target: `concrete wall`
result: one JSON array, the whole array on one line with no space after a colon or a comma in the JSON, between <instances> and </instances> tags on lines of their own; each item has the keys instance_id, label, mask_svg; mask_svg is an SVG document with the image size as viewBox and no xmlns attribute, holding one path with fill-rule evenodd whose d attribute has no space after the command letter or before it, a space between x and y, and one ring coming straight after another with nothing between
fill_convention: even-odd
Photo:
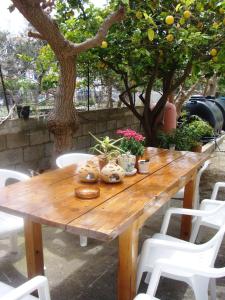
<instances>
[{"instance_id":1,"label":"concrete wall","mask_svg":"<svg viewBox=\"0 0 225 300\"><path fill-rule=\"evenodd\" d=\"M46 119L40 119L38 120L33 118L26 121L21 119L8 120L0 126L0 168L7 168L22 171L28 173L28 168L36 171L49 169L53 144L53 138L48 131L46 127ZM140 126L139 122L128 109L124 108L118 109L109 109L79 113L80 126L74 137L74 146L73 151L78 152L88 152L88 149L95 143L88 133L89 131L99 137L107 135L115 138L115 131L120 128L131 128L136 130L140 130Z\"/></svg>"}]
</instances>

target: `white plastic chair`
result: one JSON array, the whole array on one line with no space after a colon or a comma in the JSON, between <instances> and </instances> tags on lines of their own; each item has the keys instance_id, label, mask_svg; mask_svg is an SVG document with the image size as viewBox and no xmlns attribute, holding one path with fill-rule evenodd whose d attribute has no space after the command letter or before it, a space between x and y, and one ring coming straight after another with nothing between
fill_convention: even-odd
<instances>
[{"instance_id":1,"label":"white plastic chair","mask_svg":"<svg viewBox=\"0 0 225 300\"><path fill-rule=\"evenodd\" d=\"M194 209L198 209L199 207L199 188L201 177L203 173L208 167L210 163L210 160L207 160L199 170L196 177L196 181L194 195L193 207ZM176 199L183 200L184 196L184 188L182 188L174 195L173 195L172 199ZM169 207L169 201L168 204L166 208L167 210Z\"/></svg>"},{"instance_id":2,"label":"white plastic chair","mask_svg":"<svg viewBox=\"0 0 225 300\"><path fill-rule=\"evenodd\" d=\"M160 259L155 263L154 268L149 285L148 284L147 295L150 297L155 294L161 277L165 273L170 273L173 268L177 273L181 273L192 274L196 277L195 288L198 289L198 296L197 300L208 300L208 287L209 279L213 280L214 283L216 278L225 277L225 267L221 268L203 267L195 266L191 265L184 261L178 264L167 259ZM216 299L216 294L211 294L211 299ZM145 298L142 299L145 300ZM151 299L153 298L148 298Z\"/></svg>"},{"instance_id":3,"label":"white plastic chair","mask_svg":"<svg viewBox=\"0 0 225 300\"><path fill-rule=\"evenodd\" d=\"M76 164L78 167L83 164L85 164L87 160L93 159L96 156L94 155L82 153L67 153L69 154L64 154L60 156L56 159L56 165L60 168L62 168L68 166L72 164Z\"/></svg>"},{"instance_id":4,"label":"white plastic chair","mask_svg":"<svg viewBox=\"0 0 225 300\"><path fill-rule=\"evenodd\" d=\"M69 154L64 154L60 156L56 159L56 165L60 168L62 168L68 166L72 164L76 164L78 169L82 164L85 164L86 162L87 161L94 158L95 156L95 155L80 153L67 153ZM80 235L80 246L83 247L87 246L87 237L82 235Z\"/></svg>"},{"instance_id":5,"label":"white plastic chair","mask_svg":"<svg viewBox=\"0 0 225 300\"><path fill-rule=\"evenodd\" d=\"M134 300L158 300L160 299L151 296L147 294L138 294L135 298Z\"/></svg>"},{"instance_id":6,"label":"white plastic chair","mask_svg":"<svg viewBox=\"0 0 225 300\"><path fill-rule=\"evenodd\" d=\"M221 204L225 203L225 201L220 201L215 199L218 199L218 192L220 188L225 188L225 182L217 182L214 187L213 190L211 197L211 200L205 200L201 202L200 206L200 210L206 212L211 211L216 209L217 213L212 215L206 215L200 216L195 219L194 219L192 232L190 240L191 242L195 242L196 239L200 228L200 226L204 226L216 229L218 229L224 224L225 212L225 207L221 207L220 209L217 209L220 205Z\"/></svg>"},{"instance_id":7,"label":"white plastic chair","mask_svg":"<svg viewBox=\"0 0 225 300\"><path fill-rule=\"evenodd\" d=\"M39 299L40 300L51 300L50 297L48 282L47 278L43 276L36 276L30 280L20 286L16 288L14 288L8 285L1 282L0 283L0 299L3 300L35 300ZM38 298L35 297L31 295L30 294L35 291L36 289L38 292Z\"/></svg>"},{"instance_id":8,"label":"white plastic chair","mask_svg":"<svg viewBox=\"0 0 225 300\"><path fill-rule=\"evenodd\" d=\"M175 238L164 235L164 239L161 239L156 235L152 238L146 240L143 245L138 265L137 276L137 289L139 286L144 272L151 273L154 269L157 262L162 259L166 259L172 265L176 265L193 267L197 267L203 270L209 267L213 267L225 232L225 224L221 228L211 240L204 244L200 245L193 244L189 242L179 240ZM186 271L182 269L177 269L174 267L167 268L161 272L163 277L169 278L185 282L192 287L196 298L196 300L204 300L208 299L208 287L210 281L211 294L211 299L216 300L215 281L210 279L210 277L204 277L198 276L194 273ZM149 290L150 295L154 296L157 287L153 288L151 284Z\"/></svg>"},{"instance_id":9,"label":"white plastic chair","mask_svg":"<svg viewBox=\"0 0 225 300\"><path fill-rule=\"evenodd\" d=\"M17 237L17 233L22 230L24 225L23 220L22 218L12 215L8 214L4 212L0 211L0 237L10 237L10 242L11 252L15 253L18 252ZM15 171L4 169L0 169L0 188L5 186L6 183L8 179L14 179L20 181L24 181L29 179L30 178L28 175Z\"/></svg>"}]
</instances>

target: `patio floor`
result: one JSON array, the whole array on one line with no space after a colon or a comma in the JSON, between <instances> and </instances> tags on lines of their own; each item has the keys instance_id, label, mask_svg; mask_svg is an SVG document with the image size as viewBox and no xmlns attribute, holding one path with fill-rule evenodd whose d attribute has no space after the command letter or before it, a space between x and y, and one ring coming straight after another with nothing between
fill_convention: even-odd
<instances>
[{"instance_id":1,"label":"patio floor","mask_svg":"<svg viewBox=\"0 0 225 300\"><path fill-rule=\"evenodd\" d=\"M45 226L43 230L44 250L44 254L46 270L46 274L49 280L52 300L71 300L75 299L90 300L116 300L116 295L117 254L117 240L107 243L102 243L95 240L89 239L87 247L83 248L79 247L79 238L75 236L57 229ZM20 254L16 256L7 254L8 244L7 240L0 240L0 280L9 284L16 286L26 281L26 264L23 235L21 234L19 238L19 242L21 250ZM212 163L209 168L202 177L200 188L200 199L210 197L213 185L218 181L225 181L225 142L220 147L221 152L217 151L213 153ZM162 279L160 283L157 295L160 299L181 300L194 299L192 291L185 284L166 279ZM140 246L144 239L159 231L162 219L162 213L160 212L146 224L141 233L140 240ZM217 299L225 299L225 277L217 281ZM224 241L219 253L216 266L225 266L225 241ZM179 220L174 218L170 228L170 233L176 236L179 232ZM207 240L214 232L210 230L204 230L202 233L201 241ZM179 206L182 204L178 201L174 201L172 205ZM225 192L220 194L220 199L225 199ZM145 291L146 287L143 283L141 287L141 291Z\"/></svg>"}]
</instances>

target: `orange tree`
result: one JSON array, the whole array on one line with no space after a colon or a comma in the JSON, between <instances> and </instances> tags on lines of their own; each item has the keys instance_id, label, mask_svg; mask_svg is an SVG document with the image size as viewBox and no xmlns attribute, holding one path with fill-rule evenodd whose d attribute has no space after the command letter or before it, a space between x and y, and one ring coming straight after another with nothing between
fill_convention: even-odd
<instances>
[{"instance_id":1,"label":"orange tree","mask_svg":"<svg viewBox=\"0 0 225 300\"><path fill-rule=\"evenodd\" d=\"M176 91L181 84L193 74L196 76L201 73L200 65L207 62L216 63L220 57L222 57L225 39L225 15L224 13L225 1L186 0L140 1L130 1L126 19L121 23L112 27L106 41L107 43L104 48L96 48L93 53L97 54L100 60L120 76L124 86L124 90L120 97L121 101L127 106L140 121L146 136L147 145L156 145L156 133L162 122L165 104L169 96ZM162 96L156 105L151 108L151 92L157 82L161 82ZM137 88L142 91L140 98L144 104L143 114L136 109L134 101L133 92ZM112 6L116 4L116 1L111 1Z\"/></svg>"}]
</instances>

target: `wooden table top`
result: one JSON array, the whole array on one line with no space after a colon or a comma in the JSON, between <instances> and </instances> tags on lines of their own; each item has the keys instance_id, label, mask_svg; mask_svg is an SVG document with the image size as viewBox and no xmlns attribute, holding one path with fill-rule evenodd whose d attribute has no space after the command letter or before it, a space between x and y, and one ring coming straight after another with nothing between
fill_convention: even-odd
<instances>
[{"instance_id":1,"label":"wooden table top","mask_svg":"<svg viewBox=\"0 0 225 300\"><path fill-rule=\"evenodd\" d=\"M47 172L24 182L19 182L1 189L0 190L0 209L6 212L14 214L19 216L31 218L34 222L58 227L76 234L80 234L102 240L109 240L114 238L122 232L136 219L148 210L150 215L156 211L162 204L161 200L169 197L187 182L192 173L209 157L207 155L199 153L174 151L154 148L148 148L147 154L150 160L150 174L136 174L135 176L125 177L123 183L109 184L101 182L94 184L89 184L100 188L100 197L95 199L87 200L79 199L74 196L74 189L81 185L89 186L88 184L79 182L78 176L76 175L74 166L70 166L65 168Z\"/></svg>"}]
</instances>

